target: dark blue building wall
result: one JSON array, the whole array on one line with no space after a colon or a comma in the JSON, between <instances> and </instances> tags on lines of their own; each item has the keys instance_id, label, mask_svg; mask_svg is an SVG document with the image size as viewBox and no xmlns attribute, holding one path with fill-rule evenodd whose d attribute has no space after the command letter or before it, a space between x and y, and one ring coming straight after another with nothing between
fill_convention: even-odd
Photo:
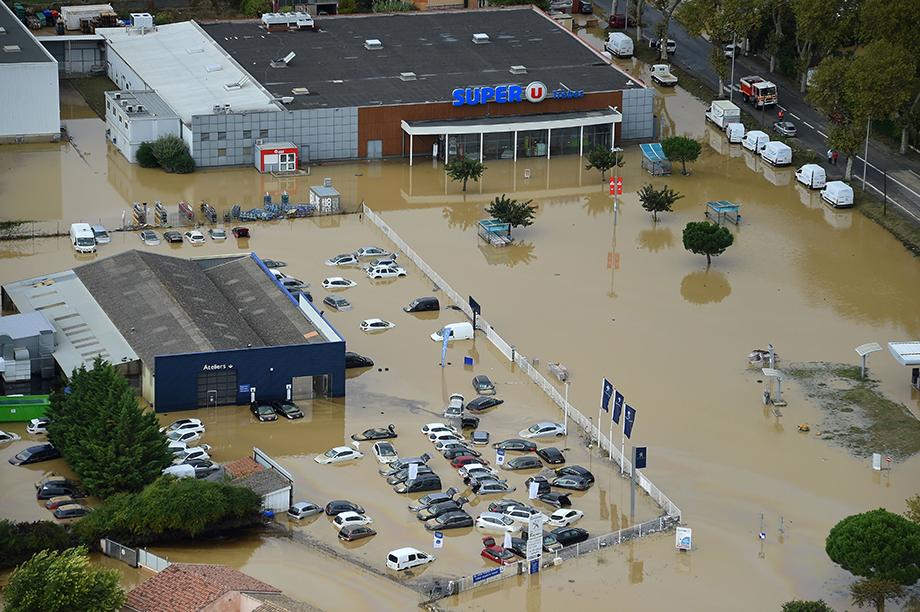
<instances>
[{"instance_id":1,"label":"dark blue building wall","mask_svg":"<svg viewBox=\"0 0 920 612\"><path fill-rule=\"evenodd\" d=\"M329 375L328 395L334 397L345 396L345 342L325 342L323 343L251 348L233 350L157 356L155 360L155 411L162 412L195 409L198 405L198 375L205 371L205 366L225 366L237 369L237 404L248 404L250 400L249 387L256 387L257 398L265 400L286 399L286 386L295 377Z\"/></svg>"}]
</instances>

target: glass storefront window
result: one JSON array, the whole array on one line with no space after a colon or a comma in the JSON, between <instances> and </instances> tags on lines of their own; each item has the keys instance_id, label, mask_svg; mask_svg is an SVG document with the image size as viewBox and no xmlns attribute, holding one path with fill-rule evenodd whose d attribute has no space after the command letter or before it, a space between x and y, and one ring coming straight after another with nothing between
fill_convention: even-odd
<instances>
[{"instance_id":1,"label":"glass storefront window","mask_svg":"<svg viewBox=\"0 0 920 612\"><path fill-rule=\"evenodd\" d=\"M480 134L476 133L474 134L457 134L448 136L448 152L449 160L461 156L465 156L471 159L479 160L480 152Z\"/></svg>"},{"instance_id":2,"label":"glass storefront window","mask_svg":"<svg viewBox=\"0 0 920 612\"><path fill-rule=\"evenodd\" d=\"M550 156L573 154L579 154L579 145L580 127L571 127L573 128L553 129L550 136Z\"/></svg>"},{"instance_id":3,"label":"glass storefront window","mask_svg":"<svg viewBox=\"0 0 920 612\"><path fill-rule=\"evenodd\" d=\"M484 134L483 151L483 155L484 159L506 159L510 160L514 158L514 135L512 131L505 133L490 133Z\"/></svg>"},{"instance_id":4,"label":"glass storefront window","mask_svg":"<svg viewBox=\"0 0 920 612\"><path fill-rule=\"evenodd\" d=\"M611 146L611 124L600 124L602 125L584 126L584 148L585 154L598 146L609 149Z\"/></svg>"},{"instance_id":5,"label":"glass storefront window","mask_svg":"<svg viewBox=\"0 0 920 612\"><path fill-rule=\"evenodd\" d=\"M517 154L518 158L536 157L547 157L547 130L531 130L529 131L520 131L517 135Z\"/></svg>"}]
</instances>

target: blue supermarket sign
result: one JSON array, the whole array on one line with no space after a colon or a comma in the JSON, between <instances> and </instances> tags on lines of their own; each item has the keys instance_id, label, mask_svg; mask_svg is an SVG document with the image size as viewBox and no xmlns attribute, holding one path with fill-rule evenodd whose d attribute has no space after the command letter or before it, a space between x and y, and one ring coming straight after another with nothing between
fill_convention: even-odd
<instances>
[{"instance_id":1,"label":"blue supermarket sign","mask_svg":"<svg viewBox=\"0 0 920 612\"><path fill-rule=\"evenodd\" d=\"M473 584L475 584L482 581L498 575L502 573L502 568L499 567L484 571L479 573L473 574L472 579Z\"/></svg>"},{"instance_id":2,"label":"blue supermarket sign","mask_svg":"<svg viewBox=\"0 0 920 612\"><path fill-rule=\"evenodd\" d=\"M475 105L493 103L503 104L510 103L518 103L525 100L532 103L538 103L549 97L553 99L567 99L582 98L585 94L584 90L577 90L559 89L548 92L546 85L538 81L533 81L525 87L514 84L508 85L471 87L454 89L452 93L453 106Z\"/></svg>"}]
</instances>

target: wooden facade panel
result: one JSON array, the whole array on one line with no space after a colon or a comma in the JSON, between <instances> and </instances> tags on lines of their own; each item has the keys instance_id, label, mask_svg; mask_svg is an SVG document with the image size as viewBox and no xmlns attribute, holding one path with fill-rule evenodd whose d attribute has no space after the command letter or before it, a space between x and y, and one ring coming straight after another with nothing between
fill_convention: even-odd
<instances>
[{"instance_id":1,"label":"wooden facade panel","mask_svg":"<svg viewBox=\"0 0 920 612\"><path fill-rule=\"evenodd\" d=\"M358 108L358 157L367 157L367 141L382 140L382 153L384 157L408 155L408 145L400 124L401 120L412 121L466 119L482 117L519 116L577 111L604 110L612 106L622 109L622 91L589 93L582 98L561 100L548 99L538 104L525 102L514 104L492 104L456 107L448 102ZM418 154L430 150L434 137L425 139L417 138L415 143Z\"/></svg>"}]
</instances>

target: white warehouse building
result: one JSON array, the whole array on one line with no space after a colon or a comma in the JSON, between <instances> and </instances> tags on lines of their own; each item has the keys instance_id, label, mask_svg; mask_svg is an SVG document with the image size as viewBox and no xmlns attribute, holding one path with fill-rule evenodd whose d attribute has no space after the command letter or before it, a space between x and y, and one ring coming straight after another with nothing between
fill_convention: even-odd
<instances>
[{"instance_id":1,"label":"white warehouse building","mask_svg":"<svg viewBox=\"0 0 920 612\"><path fill-rule=\"evenodd\" d=\"M107 138L119 149L126 159L133 163L137 163L136 154L141 143L154 141L164 136L173 135L180 137L182 135L179 117L171 109L154 91L109 91L105 93L106 105L106 120Z\"/></svg>"},{"instance_id":2,"label":"white warehouse building","mask_svg":"<svg viewBox=\"0 0 920 612\"><path fill-rule=\"evenodd\" d=\"M56 141L60 139L60 121L58 67L56 60L35 38L4 2L0 2L0 111L0 143Z\"/></svg>"}]
</instances>

